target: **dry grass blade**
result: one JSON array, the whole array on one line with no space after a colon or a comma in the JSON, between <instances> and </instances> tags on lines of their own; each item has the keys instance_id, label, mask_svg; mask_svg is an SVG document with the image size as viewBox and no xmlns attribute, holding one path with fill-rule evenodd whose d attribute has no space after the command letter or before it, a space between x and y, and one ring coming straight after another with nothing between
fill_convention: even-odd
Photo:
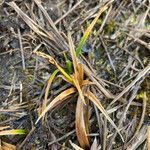
<instances>
[{"instance_id":1,"label":"dry grass blade","mask_svg":"<svg viewBox=\"0 0 150 150\"><path fill-rule=\"evenodd\" d=\"M73 74L72 77L75 87L76 87L80 97L84 104L86 105L85 99L84 98L83 93L80 86L78 79L78 76L75 75L77 74Z\"/></svg>"},{"instance_id":2,"label":"dry grass blade","mask_svg":"<svg viewBox=\"0 0 150 150\"><path fill-rule=\"evenodd\" d=\"M10 126L2 126L4 127L0 127L0 131L6 129L10 128Z\"/></svg>"},{"instance_id":3,"label":"dry grass blade","mask_svg":"<svg viewBox=\"0 0 150 150\"><path fill-rule=\"evenodd\" d=\"M111 99L114 98L113 94L108 91L107 90L107 89L102 86L95 78L92 72L87 66L83 64L83 66L85 73L93 82L98 88L106 97Z\"/></svg>"},{"instance_id":4,"label":"dry grass blade","mask_svg":"<svg viewBox=\"0 0 150 150\"><path fill-rule=\"evenodd\" d=\"M74 46L72 39L71 34L72 33L68 32L68 39L69 43L70 53L72 58L74 70L75 74L78 75L78 65L75 51Z\"/></svg>"},{"instance_id":5,"label":"dry grass blade","mask_svg":"<svg viewBox=\"0 0 150 150\"><path fill-rule=\"evenodd\" d=\"M69 83L72 83L72 79L68 73L66 73L66 71L60 66L58 64L54 59L54 58L44 53L40 52L34 51L34 53L41 57L42 57L48 60L51 64L55 65L57 69L61 72Z\"/></svg>"},{"instance_id":6,"label":"dry grass blade","mask_svg":"<svg viewBox=\"0 0 150 150\"><path fill-rule=\"evenodd\" d=\"M78 82L80 86L81 82L82 84L84 73L82 64L78 64L77 59L76 53L74 47L74 45L72 39L71 34L72 33L68 32L68 38L69 42L70 52L72 58L74 70L74 76L78 78L77 79L75 82L79 81Z\"/></svg>"},{"instance_id":7,"label":"dry grass blade","mask_svg":"<svg viewBox=\"0 0 150 150\"><path fill-rule=\"evenodd\" d=\"M79 85L81 82L83 86L84 73L83 66L82 64L78 64L78 68L79 78L78 76Z\"/></svg>"},{"instance_id":8,"label":"dry grass blade","mask_svg":"<svg viewBox=\"0 0 150 150\"><path fill-rule=\"evenodd\" d=\"M86 124L85 119L89 118L88 117L87 115L86 117L88 118L83 118L86 116L84 116L85 112L84 113L85 109L84 108L85 106L82 101L80 97L78 97L78 99L76 109L76 122L75 120L76 126L76 132L78 140L81 146L81 147L86 148L90 147L89 146L89 141L87 135L88 129L86 125L87 123Z\"/></svg>"},{"instance_id":9,"label":"dry grass blade","mask_svg":"<svg viewBox=\"0 0 150 150\"><path fill-rule=\"evenodd\" d=\"M91 149L89 150L100 150L99 146L98 148L98 143L96 138L95 138L92 145L91 144Z\"/></svg>"},{"instance_id":10,"label":"dry grass blade","mask_svg":"<svg viewBox=\"0 0 150 150\"><path fill-rule=\"evenodd\" d=\"M139 132L136 136L132 142L133 143L129 143L131 144L125 149L128 150L137 150L142 143L147 139L147 125L146 125L142 126L142 127ZM148 148L147 150L149 150Z\"/></svg>"},{"instance_id":11,"label":"dry grass blade","mask_svg":"<svg viewBox=\"0 0 150 150\"><path fill-rule=\"evenodd\" d=\"M21 33L19 28L18 31L18 36L19 40L20 48L22 59L22 66L24 70L26 69L25 62L24 52L23 47Z\"/></svg>"},{"instance_id":12,"label":"dry grass blade","mask_svg":"<svg viewBox=\"0 0 150 150\"><path fill-rule=\"evenodd\" d=\"M148 150L150 150L150 126L148 126L147 131L147 146Z\"/></svg>"},{"instance_id":13,"label":"dry grass blade","mask_svg":"<svg viewBox=\"0 0 150 150\"><path fill-rule=\"evenodd\" d=\"M138 81L150 71L150 62L147 66L147 67L144 68L132 82L118 95L110 104L111 105L117 101L119 99L127 92L135 85Z\"/></svg>"},{"instance_id":14,"label":"dry grass blade","mask_svg":"<svg viewBox=\"0 0 150 150\"><path fill-rule=\"evenodd\" d=\"M47 100L50 87L56 75L59 71L60 70L55 70L52 74L48 80L47 85L45 92L44 103L43 101L42 107L42 111L44 111L46 107L47 103Z\"/></svg>"},{"instance_id":15,"label":"dry grass blade","mask_svg":"<svg viewBox=\"0 0 150 150\"><path fill-rule=\"evenodd\" d=\"M97 15L89 26L86 30L83 36L80 41L76 51L78 57L80 55L81 51L82 48L85 42L92 30L98 19L103 12L107 9L109 4L114 1L112 0L110 1L105 5L101 8L100 9Z\"/></svg>"},{"instance_id":16,"label":"dry grass blade","mask_svg":"<svg viewBox=\"0 0 150 150\"><path fill-rule=\"evenodd\" d=\"M143 95L143 102L142 115L138 125L136 128L136 133L135 131L134 135L130 141L132 141L136 136L139 132L141 128L144 121L144 120L146 109L147 102L148 98L146 94L146 92L144 92Z\"/></svg>"},{"instance_id":17,"label":"dry grass blade","mask_svg":"<svg viewBox=\"0 0 150 150\"><path fill-rule=\"evenodd\" d=\"M65 100L66 100L67 97L72 94L76 92L76 89L72 87L73 88L70 88L66 90L61 93L51 101L49 105L47 105L47 107L45 109L41 114L37 120L35 124L37 124L42 117L50 110L55 107L59 104L63 102Z\"/></svg>"},{"instance_id":18,"label":"dry grass blade","mask_svg":"<svg viewBox=\"0 0 150 150\"><path fill-rule=\"evenodd\" d=\"M77 145L73 143L71 142L73 141L69 141L72 147L76 150L85 150L83 149Z\"/></svg>"},{"instance_id":19,"label":"dry grass blade","mask_svg":"<svg viewBox=\"0 0 150 150\"><path fill-rule=\"evenodd\" d=\"M49 23L53 28L59 36L60 36L59 32L54 23L50 17L49 15L41 4L41 1L37 0L34 0L37 5L43 13L47 19Z\"/></svg>"},{"instance_id":20,"label":"dry grass blade","mask_svg":"<svg viewBox=\"0 0 150 150\"><path fill-rule=\"evenodd\" d=\"M94 103L103 114L106 118L112 125L116 130L120 136L123 142L124 142L124 140L119 130L115 124L109 116L108 114L100 102L94 95L94 94L89 91L85 93L85 95L88 99Z\"/></svg>"},{"instance_id":21,"label":"dry grass blade","mask_svg":"<svg viewBox=\"0 0 150 150\"><path fill-rule=\"evenodd\" d=\"M83 80L82 82L82 86L89 85L95 84L94 83L88 80Z\"/></svg>"},{"instance_id":22,"label":"dry grass blade","mask_svg":"<svg viewBox=\"0 0 150 150\"><path fill-rule=\"evenodd\" d=\"M55 61L54 58L49 55L46 54L42 52L36 51L34 51L32 52L39 56L43 58L48 59L48 60L51 64L55 65Z\"/></svg>"},{"instance_id":23,"label":"dry grass blade","mask_svg":"<svg viewBox=\"0 0 150 150\"><path fill-rule=\"evenodd\" d=\"M2 141L1 143L0 141L0 150L16 150L16 146L13 145Z\"/></svg>"},{"instance_id":24,"label":"dry grass blade","mask_svg":"<svg viewBox=\"0 0 150 150\"><path fill-rule=\"evenodd\" d=\"M40 31L39 28L42 30L44 30L30 18L13 2L9 2L11 3L8 3L8 5L15 9L15 10L26 23L33 31L39 35L41 35L45 37L49 38L46 34ZM50 37L52 38L51 35Z\"/></svg>"}]
</instances>

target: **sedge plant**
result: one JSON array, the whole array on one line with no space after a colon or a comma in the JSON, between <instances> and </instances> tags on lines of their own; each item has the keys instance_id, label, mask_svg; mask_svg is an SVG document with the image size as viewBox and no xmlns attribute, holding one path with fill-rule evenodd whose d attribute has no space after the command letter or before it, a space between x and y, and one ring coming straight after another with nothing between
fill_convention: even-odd
<instances>
[{"instance_id":1,"label":"sedge plant","mask_svg":"<svg viewBox=\"0 0 150 150\"><path fill-rule=\"evenodd\" d=\"M41 57L45 58L46 59L57 68L50 77L47 84L44 100L42 108L42 111L36 122L36 124L38 123L40 119L44 117L46 113L66 100L74 94L78 93L76 108L75 125L77 137L80 144L82 148L85 148L90 146L89 139L87 135L89 133L88 129L89 123L88 111L89 101L96 105L97 107L117 131L123 140L123 138L121 134L120 134L119 130L115 124L109 116L107 112L104 108L101 103L91 91L86 87L91 86L92 86L92 82L89 80L84 78L84 74L83 65L80 63L78 63L76 54L70 32L68 35L70 50L70 54L71 54L74 72L70 75L57 63L55 59L48 55L42 52L35 51L34 53ZM60 77L64 80L72 85L70 88L66 89L58 95L48 104L47 105L48 93L49 89L55 77L56 77L57 73L60 73L59 77Z\"/></svg>"},{"instance_id":2,"label":"sedge plant","mask_svg":"<svg viewBox=\"0 0 150 150\"><path fill-rule=\"evenodd\" d=\"M35 54L43 58L48 60L50 64L52 64L57 68L52 74L48 80L47 85L45 92L44 100L42 106L42 110L36 122L36 124L45 116L48 111L52 110L52 109L68 99L68 98L73 96L73 94L78 94L76 107L75 122L75 126L77 138L81 147L85 149L90 147L90 140L88 136L87 135L89 132L89 121L88 110L90 103L92 103L97 106L97 107L106 118L116 130L120 136L123 141L123 138L119 130L113 121L109 116L107 112L102 105L99 99L92 93L88 87L93 85L91 81L89 79L85 79L85 75L82 63L79 63L77 58L80 54L83 46L86 40L93 28L98 19L102 12L103 12L107 9L108 5L108 2L98 13L96 17L92 22L85 32L76 50L75 50L70 31L68 34L68 38L70 53L72 60L73 69L73 73L71 74L65 71L65 69L61 67L53 57L42 52L36 51L34 51ZM50 87L54 79L58 74L63 80L72 85L71 87L66 89L58 95L49 103L48 102L48 95Z\"/></svg>"}]
</instances>

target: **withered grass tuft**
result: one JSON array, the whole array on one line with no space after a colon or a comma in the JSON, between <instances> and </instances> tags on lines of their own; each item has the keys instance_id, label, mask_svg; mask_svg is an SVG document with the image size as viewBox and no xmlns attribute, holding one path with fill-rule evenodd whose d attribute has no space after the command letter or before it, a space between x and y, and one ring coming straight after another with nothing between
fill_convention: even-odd
<instances>
[{"instance_id":1,"label":"withered grass tuft","mask_svg":"<svg viewBox=\"0 0 150 150\"><path fill-rule=\"evenodd\" d=\"M74 94L78 93L76 109L75 126L76 124L76 132L78 140L82 148L85 148L90 146L89 137L88 139L87 135L89 132L88 125L89 127L89 122L88 109L89 101L96 105L97 107L103 114L112 125L115 128L122 139L123 141L123 138L119 130L106 111L99 100L96 97L89 89L88 87L92 86L92 82L88 79L85 79L83 67L82 63L78 63L78 62L73 42L71 37L71 33L69 31L68 36L68 38L70 50L74 71L71 75L66 72L55 60L55 59L48 55L44 53L36 51L34 53L37 55L46 59L58 69L51 75L51 76L48 81L47 87L46 89L44 102L42 107L42 111L39 117L36 122L36 124L38 123L41 118L45 116L45 114L53 108L55 107L66 100ZM47 103L48 92L51 84L53 81L58 72L61 74L62 79L71 84L72 85L70 88L66 89L58 95L48 104Z\"/></svg>"}]
</instances>

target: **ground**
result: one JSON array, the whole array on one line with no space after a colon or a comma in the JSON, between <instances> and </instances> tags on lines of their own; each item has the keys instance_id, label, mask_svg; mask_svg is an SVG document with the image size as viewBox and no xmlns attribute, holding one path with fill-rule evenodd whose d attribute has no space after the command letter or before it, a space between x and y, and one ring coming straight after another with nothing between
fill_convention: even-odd
<instances>
[{"instance_id":1,"label":"ground","mask_svg":"<svg viewBox=\"0 0 150 150\"><path fill-rule=\"evenodd\" d=\"M77 95L74 95L66 101L46 113L44 124L41 120L37 125L35 123L40 113L41 105L42 107L48 79L56 69L55 65L51 64L45 59L36 55L33 51L37 50L45 53L53 57L62 68L71 74L65 60L71 60L67 35L70 30L73 41L75 47L77 47L85 31L96 16L99 10L103 8L107 1L89 0L54 0L44 0L41 4L39 0L26 0L22 1L18 0L13 1L7 0L1 0L0 5L0 105L0 148L5 149L21 149L26 150L30 149L42 150L73 149L71 142L79 146L75 130L75 125L76 103ZM112 0L105 11L101 14L82 49L82 53L77 60L87 66L93 75L86 73L85 78L90 80L95 85L89 87L102 104L123 135L125 142L122 142L116 131L94 104L89 103L89 131L90 145L89 149L93 150L97 149L134 149L132 150L141 149L146 150L150 144L147 142L150 137L148 130L150 115L150 18L150 2L147 0ZM66 88L71 85L56 77L51 86L48 96L48 103ZM6 129L24 129L26 133L23 135L1 135L2 130L1 127L10 126ZM97 87L97 83L101 85L111 95L110 97ZM95 148L92 144L97 142L99 148Z\"/></svg>"}]
</instances>

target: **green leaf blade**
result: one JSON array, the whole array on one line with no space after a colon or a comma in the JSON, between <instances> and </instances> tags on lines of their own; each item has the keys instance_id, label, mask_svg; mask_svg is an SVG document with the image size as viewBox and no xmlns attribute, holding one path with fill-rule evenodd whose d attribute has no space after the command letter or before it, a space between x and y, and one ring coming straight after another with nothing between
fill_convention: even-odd
<instances>
[{"instance_id":1,"label":"green leaf blade","mask_svg":"<svg viewBox=\"0 0 150 150\"><path fill-rule=\"evenodd\" d=\"M10 130L6 130L0 131L0 136L9 135L22 135L26 133L24 129L14 129Z\"/></svg>"}]
</instances>

